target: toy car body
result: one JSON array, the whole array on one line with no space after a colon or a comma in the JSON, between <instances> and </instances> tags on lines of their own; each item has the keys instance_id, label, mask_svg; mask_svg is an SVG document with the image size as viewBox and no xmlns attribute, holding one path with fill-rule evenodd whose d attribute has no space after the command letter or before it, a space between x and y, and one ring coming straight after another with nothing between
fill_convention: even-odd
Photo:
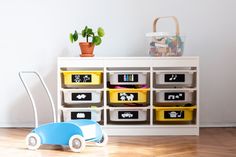
<instances>
[{"instance_id":1,"label":"toy car body","mask_svg":"<svg viewBox=\"0 0 236 157\"><path fill-rule=\"evenodd\" d=\"M27 145L29 149L34 150L35 150L39 148L41 144L45 144L58 145L69 146L72 151L76 152L80 152L84 149L86 144L85 142L94 142L99 146L105 146L108 140L108 137L106 133L102 131L102 129L98 123L92 120L71 120L73 121L63 122L51 123L43 125L40 126L34 129L27 135L26 140Z\"/></svg>"}]
</instances>

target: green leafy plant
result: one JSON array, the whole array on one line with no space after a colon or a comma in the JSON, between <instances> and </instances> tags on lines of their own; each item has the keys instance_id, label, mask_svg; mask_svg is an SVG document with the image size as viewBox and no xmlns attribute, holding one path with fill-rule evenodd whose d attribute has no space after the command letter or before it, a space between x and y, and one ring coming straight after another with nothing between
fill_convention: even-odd
<instances>
[{"instance_id":1,"label":"green leafy plant","mask_svg":"<svg viewBox=\"0 0 236 157\"><path fill-rule=\"evenodd\" d=\"M75 29L75 32L74 33L70 33L70 41L73 43L77 41L79 37L80 34L83 38L86 38L86 42L89 42L89 38L93 39L91 41L95 46L96 44L96 46L101 44L102 43L102 39L101 39L105 34L104 30L102 29L104 28L99 27L97 30L97 32L93 32L92 28L90 28L87 26L80 32L82 33L78 33Z\"/></svg>"}]
</instances>

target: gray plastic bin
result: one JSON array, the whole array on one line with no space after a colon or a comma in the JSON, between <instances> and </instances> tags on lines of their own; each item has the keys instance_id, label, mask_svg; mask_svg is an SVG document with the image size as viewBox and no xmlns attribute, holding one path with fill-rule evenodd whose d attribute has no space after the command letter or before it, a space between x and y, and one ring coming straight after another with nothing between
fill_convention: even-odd
<instances>
[{"instance_id":1,"label":"gray plastic bin","mask_svg":"<svg viewBox=\"0 0 236 157\"><path fill-rule=\"evenodd\" d=\"M98 122L101 121L101 109L79 109L67 108L69 109L64 109L63 111L63 115L64 121L67 121L79 119L90 119L94 120Z\"/></svg>"},{"instance_id":2,"label":"gray plastic bin","mask_svg":"<svg viewBox=\"0 0 236 157\"><path fill-rule=\"evenodd\" d=\"M160 85L161 86L165 85L170 86L176 86L191 87L193 84L193 74L195 73L191 72L156 72L156 85Z\"/></svg>"},{"instance_id":3,"label":"gray plastic bin","mask_svg":"<svg viewBox=\"0 0 236 157\"><path fill-rule=\"evenodd\" d=\"M128 122L133 121L146 121L147 119L147 109L111 109L109 110L110 116L110 121L120 121L124 122L124 121Z\"/></svg>"},{"instance_id":4,"label":"gray plastic bin","mask_svg":"<svg viewBox=\"0 0 236 157\"><path fill-rule=\"evenodd\" d=\"M187 90L189 91L185 90L165 90L161 91L156 91L156 101L157 103L161 103L178 102L192 102L193 96L193 91Z\"/></svg>"},{"instance_id":5,"label":"gray plastic bin","mask_svg":"<svg viewBox=\"0 0 236 157\"><path fill-rule=\"evenodd\" d=\"M109 74L109 78L110 84L115 85L126 85L133 84L131 85L140 84L147 84L147 73L145 72L110 72Z\"/></svg>"},{"instance_id":6,"label":"gray plastic bin","mask_svg":"<svg viewBox=\"0 0 236 157\"><path fill-rule=\"evenodd\" d=\"M76 89L73 89L69 90L65 90L63 91L64 95L64 100L66 104L72 104L89 103L100 103L101 101L101 91L91 90L85 90L87 91L83 90Z\"/></svg>"}]
</instances>

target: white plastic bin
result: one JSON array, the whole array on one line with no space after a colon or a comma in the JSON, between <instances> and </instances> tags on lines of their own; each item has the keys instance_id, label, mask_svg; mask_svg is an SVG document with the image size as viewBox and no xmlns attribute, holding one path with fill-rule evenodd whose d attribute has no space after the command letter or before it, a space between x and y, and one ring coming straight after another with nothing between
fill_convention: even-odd
<instances>
[{"instance_id":1,"label":"white plastic bin","mask_svg":"<svg viewBox=\"0 0 236 157\"><path fill-rule=\"evenodd\" d=\"M140 84L147 84L147 73L145 72L110 72L109 74L109 78L110 84L115 85L126 85L133 84L131 85Z\"/></svg>"},{"instance_id":2,"label":"white plastic bin","mask_svg":"<svg viewBox=\"0 0 236 157\"><path fill-rule=\"evenodd\" d=\"M147 119L147 109L111 109L109 110L110 116L110 121L120 121L124 122L124 121L128 122L133 121L146 121Z\"/></svg>"},{"instance_id":3,"label":"white plastic bin","mask_svg":"<svg viewBox=\"0 0 236 157\"><path fill-rule=\"evenodd\" d=\"M187 90L166 90L162 91L156 91L156 101L157 103L161 103L178 102L192 102L193 96L193 91Z\"/></svg>"},{"instance_id":4,"label":"white plastic bin","mask_svg":"<svg viewBox=\"0 0 236 157\"><path fill-rule=\"evenodd\" d=\"M76 89L73 89L69 90L65 90L63 91L64 95L64 102L67 104L72 104L89 103L100 103L101 101L101 91L91 90L85 90L87 91L83 90Z\"/></svg>"},{"instance_id":5,"label":"white plastic bin","mask_svg":"<svg viewBox=\"0 0 236 157\"><path fill-rule=\"evenodd\" d=\"M101 109L76 109L70 108L68 109L64 109L63 111L63 115L64 121L67 121L79 119L89 119L94 120L98 122L102 121L101 120Z\"/></svg>"},{"instance_id":6,"label":"white plastic bin","mask_svg":"<svg viewBox=\"0 0 236 157\"><path fill-rule=\"evenodd\" d=\"M165 85L172 86L170 85L175 86L182 86L191 87L193 84L193 76L194 72L188 71L190 72L173 72L175 71L171 72L172 71L168 72L164 72L158 71L160 72L155 72L156 74L156 85Z\"/></svg>"}]
</instances>

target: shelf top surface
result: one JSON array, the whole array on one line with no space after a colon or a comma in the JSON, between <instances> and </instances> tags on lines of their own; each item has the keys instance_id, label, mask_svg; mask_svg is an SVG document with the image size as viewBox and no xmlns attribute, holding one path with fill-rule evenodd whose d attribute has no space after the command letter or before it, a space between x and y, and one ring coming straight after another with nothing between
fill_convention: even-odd
<instances>
[{"instance_id":1,"label":"shelf top surface","mask_svg":"<svg viewBox=\"0 0 236 157\"><path fill-rule=\"evenodd\" d=\"M173 57L156 57L136 56L134 57L129 56L125 57L58 57L59 60L141 60L139 59L144 60L167 60L165 59L172 60L182 60L195 59L199 59L199 56L189 56Z\"/></svg>"}]
</instances>

